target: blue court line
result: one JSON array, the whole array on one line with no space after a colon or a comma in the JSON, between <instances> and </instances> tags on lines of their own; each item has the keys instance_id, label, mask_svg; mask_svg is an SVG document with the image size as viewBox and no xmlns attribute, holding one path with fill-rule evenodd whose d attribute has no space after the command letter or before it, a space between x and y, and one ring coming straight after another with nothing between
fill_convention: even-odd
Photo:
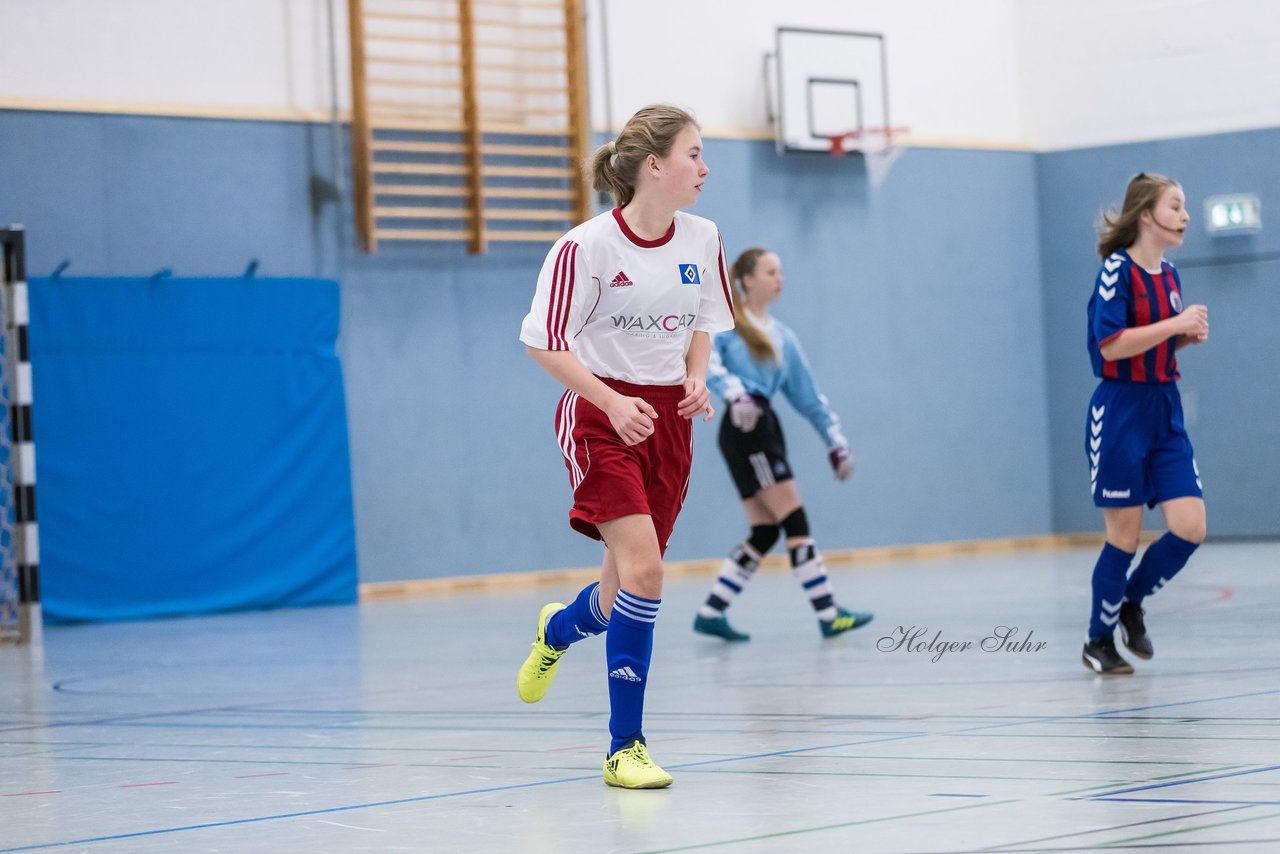
<instances>
[{"instance_id":1,"label":"blue court line","mask_svg":"<svg viewBox=\"0 0 1280 854\"><path fill-rule=\"evenodd\" d=\"M280 814L158 829L115 835L0 849L0 854L86 844L201 829L205 829L357 810L422 802L447 798L532 788L549 785L597 780L598 774L477 789L410 798L348 805L317 810ZM857 745L871 742L857 741L725 758L665 766L673 770L713 764L721 764L752 759L782 756ZM878 739L873 741L898 740L902 738L915 738L919 733L890 739Z\"/></svg>"},{"instance_id":2,"label":"blue court line","mask_svg":"<svg viewBox=\"0 0 1280 854\"><path fill-rule=\"evenodd\" d=\"M719 758L664 766L673 769L683 769L715 764L724 764L755 759L794 755L818 751L869 744L917 738L929 733L909 733L885 738L881 738L783 750L761 753Z\"/></svg>"},{"instance_id":3,"label":"blue court line","mask_svg":"<svg viewBox=\"0 0 1280 854\"><path fill-rule=\"evenodd\" d=\"M1078 798L1074 800L1102 800L1110 802L1123 802L1169 804L1231 805L1244 806L1275 806L1280 805L1280 801L1258 801L1207 799L1150 798L1138 798L1106 797L1104 798Z\"/></svg>"},{"instance_id":4,"label":"blue court line","mask_svg":"<svg viewBox=\"0 0 1280 854\"><path fill-rule=\"evenodd\" d=\"M1275 845L1280 842L1280 836L1271 838L1200 841L1185 841L1153 843L1112 843L1098 842L1085 846L1056 847L1008 848L993 849L989 848L942 850L932 849L926 852L916 852L912 854L984 854L991 851L998 851L1002 854L1068 854L1068 852L1085 852L1091 854L1101 851L1124 851L1205 848L1212 850L1239 845L1254 846L1256 850L1276 850Z\"/></svg>"},{"instance_id":5,"label":"blue court line","mask_svg":"<svg viewBox=\"0 0 1280 854\"><path fill-rule=\"evenodd\" d=\"M420 797L342 806L323 809L144 831L126 834L0 849L0 854L155 835L159 834L342 812L360 809L420 802L460 796L514 790L596 779L598 775L585 776L455 792ZM1277 694L1279 690L1190 700L1158 706L1097 712L1086 715L1068 715L1019 719L1005 723L940 732L917 731L887 738L848 742L718 759L668 766L673 769L688 768L778 756L785 756L871 743L913 739L933 735L953 735L989 729L1063 720L1078 720L1103 717L1107 715L1153 708L1168 708L1230 699ZM1072 800L1101 800L1114 795L1241 775L1280 769L1278 765L1246 771L1120 790ZM203 712L244 710L246 705L197 710L120 716L115 721L135 721L168 715L181 716ZM1241 803L1208 801L1202 803ZM79 726L93 723L79 722Z\"/></svg>"},{"instance_id":6,"label":"blue court line","mask_svg":"<svg viewBox=\"0 0 1280 854\"><path fill-rule=\"evenodd\" d=\"M1269 690L1218 697L1214 697L1170 703L1093 713L1090 717L1098 717L1133 712L1144 711L1226 700L1273 695L1279 693L1280 690Z\"/></svg>"},{"instance_id":7,"label":"blue court line","mask_svg":"<svg viewBox=\"0 0 1280 854\"><path fill-rule=\"evenodd\" d=\"M6 726L0 726L0 733L33 729L51 729L81 726L152 726L168 728L187 727L285 729L300 727L341 730L352 728L344 725L286 724L182 724L162 719L188 717L201 714L238 713L310 714L293 710L265 709L260 707L277 705L279 701L259 702L181 710L134 713L87 719ZM1001 722L936 733L918 733L922 735L950 735L1030 724L1072 720L1104 719L1108 716L1229 700L1280 694L1280 689L1204 698L1149 706L1116 709L1079 715L1037 716L1032 717L1015 715L989 716L1007 718ZM349 713L352 718L366 719L372 715L404 713L366 712ZM415 728L410 725L382 725L376 729L396 729ZM432 714L465 716L470 713L465 710ZM882 716L886 720L910 720L912 716ZM329 715L348 715L346 711L323 711ZM939 722L958 717L943 715L933 719ZM814 720L831 720L831 715L815 715ZM681 717L682 713L667 713L666 717ZM429 727L426 729L454 729L458 727ZM858 716L865 720L874 720L877 716ZM495 712L493 716L504 716L506 712ZM352 722L351 726L359 726L359 722Z\"/></svg>"},{"instance_id":8,"label":"blue court line","mask_svg":"<svg viewBox=\"0 0 1280 854\"><path fill-rule=\"evenodd\" d=\"M0 849L0 853L27 851L136 838L178 832L241 825L276 820L337 813L361 809L401 805L469 795L483 794L600 779L598 774L476 789L376 802L356 804L313 810L164 828L113 835L45 843Z\"/></svg>"},{"instance_id":9,"label":"blue court line","mask_svg":"<svg viewBox=\"0 0 1280 854\"><path fill-rule=\"evenodd\" d=\"M1280 694L1280 689L1182 701L1154 706L1110 710L1079 715L1046 716L1022 719L993 724L941 731L934 735L957 735L1039 723L1049 723L1062 721L1107 720L1106 716L1162 708L1169 708L1243 698Z\"/></svg>"},{"instance_id":10,"label":"blue court line","mask_svg":"<svg viewBox=\"0 0 1280 854\"><path fill-rule=\"evenodd\" d=\"M347 723L309 724L303 721L295 723L220 723L178 720L120 720L88 725L100 728L142 729L156 731L217 731L221 730L289 733L297 731L344 734L367 733L456 733L479 732L482 728L475 724L372 724L353 721ZM504 731L537 734L553 733L576 737L598 737L602 727L599 722L585 721L579 724L566 724L554 726L532 724L523 726L502 725ZM810 730L788 728L771 731L786 735L812 735L885 736L890 740L903 737L902 731L853 729L842 731L831 727ZM668 727L663 729L664 735L699 736L725 734L725 727L702 726ZM147 739L148 746L168 747L168 743ZM910 730L906 733L912 737L930 734L922 731Z\"/></svg>"},{"instance_id":11,"label":"blue court line","mask_svg":"<svg viewBox=\"0 0 1280 854\"><path fill-rule=\"evenodd\" d=\"M1095 834L1124 830L1172 821L1182 820L1235 811L1247 808L1251 805L1234 805L1219 809L1209 810L1196 813L1191 813L1097 828L1069 833L992 846L983 851L998 851L1016 846L1030 845Z\"/></svg>"},{"instance_id":12,"label":"blue court line","mask_svg":"<svg viewBox=\"0 0 1280 854\"><path fill-rule=\"evenodd\" d=\"M1113 790L1079 798L1072 798L1072 800L1089 800L1112 797L1119 795L1208 781L1280 770L1280 765L1271 765L1240 771L1228 772L1206 776Z\"/></svg>"}]
</instances>

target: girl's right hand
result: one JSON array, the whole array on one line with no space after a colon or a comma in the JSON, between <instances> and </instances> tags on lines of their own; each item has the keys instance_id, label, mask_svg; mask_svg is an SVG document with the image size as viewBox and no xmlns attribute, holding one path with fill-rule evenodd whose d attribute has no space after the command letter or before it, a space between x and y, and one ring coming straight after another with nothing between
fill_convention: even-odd
<instances>
[{"instance_id":1,"label":"girl's right hand","mask_svg":"<svg viewBox=\"0 0 1280 854\"><path fill-rule=\"evenodd\" d=\"M611 424L622 440L628 445L637 445L654 432L654 420L658 418L656 410L647 402L640 398L619 395L606 411Z\"/></svg>"},{"instance_id":2,"label":"girl's right hand","mask_svg":"<svg viewBox=\"0 0 1280 854\"><path fill-rule=\"evenodd\" d=\"M1186 335L1192 342L1198 342L1206 339L1208 335L1207 307L1202 304L1190 305L1178 316L1183 325L1180 334Z\"/></svg>"},{"instance_id":3,"label":"girl's right hand","mask_svg":"<svg viewBox=\"0 0 1280 854\"><path fill-rule=\"evenodd\" d=\"M754 399L749 394L744 394L730 401L730 420L735 427L744 433L753 431L763 411Z\"/></svg>"}]
</instances>

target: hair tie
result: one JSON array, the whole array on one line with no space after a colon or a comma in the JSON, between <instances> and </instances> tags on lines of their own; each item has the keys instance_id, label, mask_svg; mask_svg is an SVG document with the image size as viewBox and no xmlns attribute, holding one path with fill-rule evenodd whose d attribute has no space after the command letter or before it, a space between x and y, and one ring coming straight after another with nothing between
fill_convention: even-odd
<instances>
[{"instance_id":1,"label":"hair tie","mask_svg":"<svg viewBox=\"0 0 1280 854\"><path fill-rule=\"evenodd\" d=\"M615 169L617 168L618 158L616 140L610 140L607 145L608 151L610 155L609 162L610 167Z\"/></svg>"},{"instance_id":2,"label":"hair tie","mask_svg":"<svg viewBox=\"0 0 1280 854\"><path fill-rule=\"evenodd\" d=\"M611 140L607 143L607 147L611 155L616 155L616 140Z\"/></svg>"}]
</instances>

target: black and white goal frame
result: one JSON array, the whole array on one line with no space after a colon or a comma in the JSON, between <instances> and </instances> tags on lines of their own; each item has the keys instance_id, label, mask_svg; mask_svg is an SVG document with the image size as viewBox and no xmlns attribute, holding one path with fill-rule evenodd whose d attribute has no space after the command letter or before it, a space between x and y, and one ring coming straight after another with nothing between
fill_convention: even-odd
<instances>
[{"instance_id":1,"label":"black and white goal frame","mask_svg":"<svg viewBox=\"0 0 1280 854\"><path fill-rule=\"evenodd\" d=\"M26 265L25 229L19 225L0 227L0 248L3 276L0 312L3 316L3 391L7 391L1 410L6 425L0 438L8 447L4 476L0 480L8 499L0 510L0 610L0 642L28 643L39 637L41 631L38 534L35 497L36 469L32 422L32 376L28 338L29 310Z\"/></svg>"}]
</instances>

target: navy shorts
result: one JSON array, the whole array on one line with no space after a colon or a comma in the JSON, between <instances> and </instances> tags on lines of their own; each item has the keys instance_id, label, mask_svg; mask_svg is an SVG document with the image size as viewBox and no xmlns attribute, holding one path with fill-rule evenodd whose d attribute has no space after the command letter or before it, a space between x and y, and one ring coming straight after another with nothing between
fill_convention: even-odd
<instances>
[{"instance_id":1,"label":"navy shorts","mask_svg":"<svg viewBox=\"0 0 1280 854\"><path fill-rule=\"evenodd\" d=\"M779 421L767 398L759 395L752 395L763 411L751 432L743 432L733 425L727 407L721 423L718 444L741 498L748 499L767 486L793 479L793 474L786 456L786 446Z\"/></svg>"},{"instance_id":2,"label":"navy shorts","mask_svg":"<svg viewBox=\"0 0 1280 854\"><path fill-rule=\"evenodd\" d=\"M1192 446L1185 428L1180 394L1175 383L1145 383L1103 380L1092 395L1086 423L1085 445L1090 464L1090 485L1095 505L1099 507L1154 506L1167 500L1182 497L1204 497Z\"/></svg>"}]
</instances>

